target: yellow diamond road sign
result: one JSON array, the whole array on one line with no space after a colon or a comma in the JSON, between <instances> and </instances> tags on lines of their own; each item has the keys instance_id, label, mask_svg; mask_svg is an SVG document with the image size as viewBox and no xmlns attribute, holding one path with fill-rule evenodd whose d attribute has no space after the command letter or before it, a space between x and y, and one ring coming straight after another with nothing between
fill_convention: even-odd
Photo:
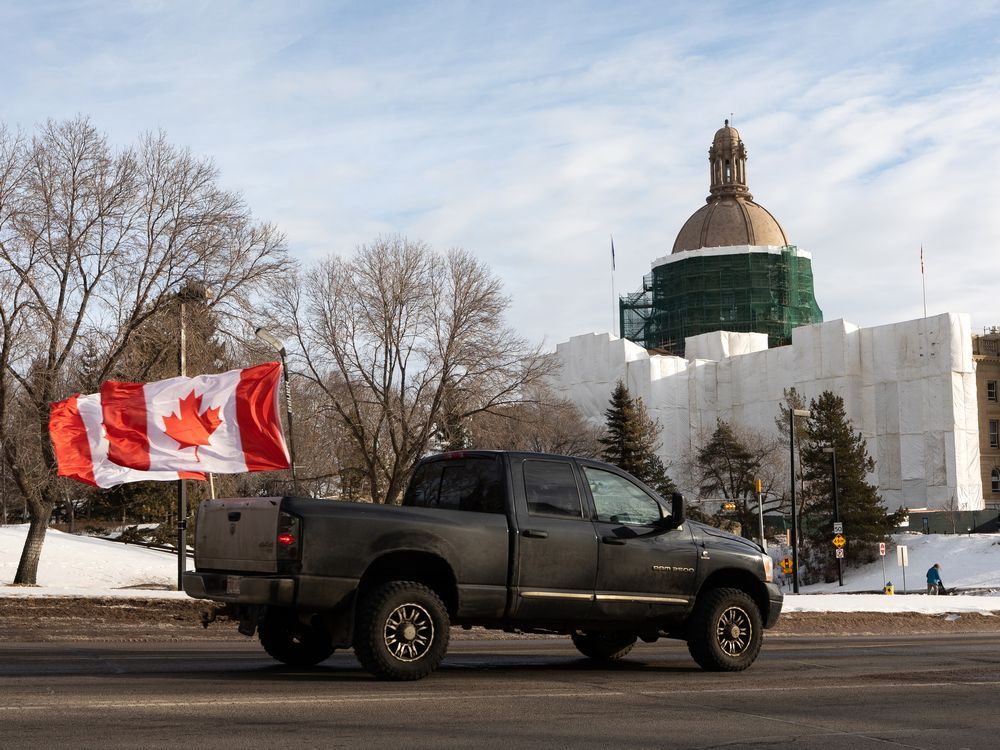
<instances>
[{"instance_id":1,"label":"yellow diamond road sign","mask_svg":"<svg viewBox=\"0 0 1000 750\"><path fill-rule=\"evenodd\" d=\"M832 543L835 547L840 548L844 547L846 543L846 538L842 534L838 534L833 537Z\"/></svg>"},{"instance_id":2,"label":"yellow diamond road sign","mask_svg":"<svg viewBox=\"0 0 1000 750\"><path fill-rule=\"evenodd\" d=\"M786 556L780 562L781 569L785 573L791 573L793 569L793 562L791 558Z\"/></svg>"}]
</instances>

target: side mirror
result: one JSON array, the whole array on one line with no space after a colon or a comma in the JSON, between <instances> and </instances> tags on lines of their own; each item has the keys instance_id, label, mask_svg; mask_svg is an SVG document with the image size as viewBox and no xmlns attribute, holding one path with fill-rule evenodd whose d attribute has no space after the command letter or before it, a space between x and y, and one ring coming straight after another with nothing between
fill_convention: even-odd
<instances>
[{"instance_id":1,"label":"side mirror","mask_svg":"<svg viewBox=\"0 0 1000 750\"><path fill-rule=\"evenodd\" d=\"M672 504L671 509L671 517L676 526L680 526L685 521L685 514L684 499L682 494L678 492L673 492L671 500Z\"/></svg>"}]
</instances>

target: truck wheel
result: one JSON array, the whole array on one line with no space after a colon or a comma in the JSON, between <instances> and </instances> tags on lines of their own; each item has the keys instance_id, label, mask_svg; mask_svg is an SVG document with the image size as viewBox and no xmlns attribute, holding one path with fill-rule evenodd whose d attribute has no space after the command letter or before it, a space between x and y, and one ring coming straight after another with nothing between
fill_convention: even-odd
<instances>
[{"instance_id":1,"label":"truck wheel","mask_svg":"<svg viewBox=\"0 0 1000 750\"><path fill-rule=\"evenodd\" d=\"M687 642L690 654L703 669L711 671L743 671L751 665L760 651L763 633L762 620L758 607L749 595L738 589L722 588L707 591L698 599L689 622Z\"/></svg>"},{"instance_id":2,"label":"truck wheel","mask_svg":"<svg viewBox=\"0 0 1000 750\"><path fill-rule=\"evenodd\" d=\"M270 610L259 626L259 639L265 651L276 660L295 667L308 667L316 665L330 657L335 650L328 635L324 632L299 621L292 611L285 610Z\"/></svg>"},{"instance_id":3,"label":"truck wheel","mask_svg":"<svg viewBox=\"0 0 1000 750\"><path fill-rule=\"evenodd\" d=\"M395 581L383 585L366 594L359 604L354 645L356 656L365 669L381 679L396 680L416 680L426 676L436 669L445 655L449 639L449 618L446 608L436 593L425 585L410 581Z\"/></svg>"},{"instance_id":4,"label":"truck wheel","mask_svg":"<svg viewBox=\"0 0 1000 750\"><path fill-rule=\"evenodd\" d=\"M623 658L633 649L637 639L637 635L625 633L585 632L581 633L573 633L572 638L573 644L583 655L595 660L604 661L611 661Z\"/></svg>"}]
</instances>

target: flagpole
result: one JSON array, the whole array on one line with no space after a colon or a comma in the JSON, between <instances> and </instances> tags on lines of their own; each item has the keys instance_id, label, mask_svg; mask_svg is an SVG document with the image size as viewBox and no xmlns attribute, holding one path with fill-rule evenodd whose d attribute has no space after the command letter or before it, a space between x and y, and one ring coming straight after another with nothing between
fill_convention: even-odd
<instances>
[{"instance_id":1,"label":"flagpole","mask_svg":"<svg viewBox=\"0 0 1000 750\"><path fill-rule=\"evenodd\" d=\"M614 336L620 336L621 332L616 325L618 321L618 310L615 280L615 272L616 268L613 235L611 235L611 245L612 267L611 279L612 297L612 311L611 334Z\"/></svg>"},{"instance_id":2,"label":"flagpole","mask_svg":"<svg viewBox=\"0 0 1000 750\"><path fill-rule=\"evenodd\" d=\"M920 259L922 283L923 295L923 308L924 318L927 318L926 297L926 281L924 265L923 250L921 243L920 252Z\"/></svg>"},{"instance_id":3,"label":"flagpole","mask_svg":"<svg viewBox=\"0 0 1000 750\"><path fill-rule=\"evenodd\" d=\"M186 483L184 479L178 478L177 483L177 536L178 568L178 591L183 591L183 578L186 571L186 534L187 494ZM180 312L179 351L178 360L180 375L186 377L186 306L183 291L178 295Z\"/></svg>"}]
</instances>

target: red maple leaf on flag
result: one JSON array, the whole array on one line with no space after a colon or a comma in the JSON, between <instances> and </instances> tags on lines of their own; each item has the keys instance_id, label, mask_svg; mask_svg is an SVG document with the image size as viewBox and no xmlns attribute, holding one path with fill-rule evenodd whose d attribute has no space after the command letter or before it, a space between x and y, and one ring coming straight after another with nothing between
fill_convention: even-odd
<instances>
[{"instance_id":1,"label":"red maple leaf on flag","mask_svg":"<svg viewBox=\"0 0 1000 750\"><path fill-rule=\"evenodd\" d=\"M219 416L220 408L209 408L200 413L202 397L195 394L193 389L187 397L179 400L179 415L172 414L164 418L164 430L166 434L178 443L181 450L191 447L195 448L195 461L201 461L198 457L198 446L210 445L210 436L222 422Z\"/></svg>"}]
</instances>

